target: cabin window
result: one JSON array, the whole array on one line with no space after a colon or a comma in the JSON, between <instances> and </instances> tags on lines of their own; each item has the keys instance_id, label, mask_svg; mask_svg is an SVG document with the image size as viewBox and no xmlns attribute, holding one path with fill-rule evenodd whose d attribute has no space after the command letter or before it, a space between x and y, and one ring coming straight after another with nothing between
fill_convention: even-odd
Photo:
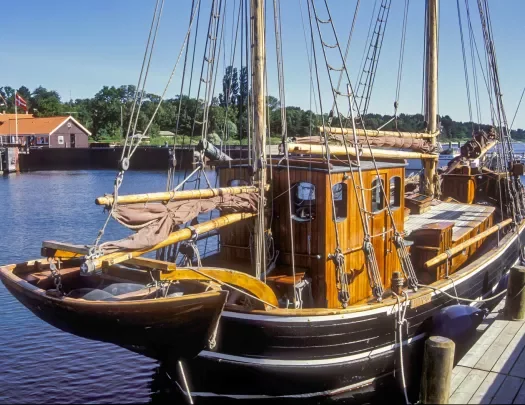
<instances>
[{"instance_id":1,"label":"cabin window","mask_svg":"<svg viewBox=\"0 0 525 405\"><path fill-rule=\"evenodd\" d=\"M401 205L401 179L399 176L395 176L391 178L390 179L389 189L390 195L390 205L392 209L399 208Z\"/></svg>"},{"instance_id":2,"label":"cabin window","mask_svg":"<svg viewBox=\"0 0 525 405\"><path fill-rule=\"evenodd\" d=\"M231 187L236 187L249 186L249 182L245 180L241 179L231 179L230 181L229 179L228 186Z\"/></svg>"},{"instance_id":3,"label":"cabin window","mask_svg":"<svg viewBox=\"0 0 525 405\"><path fill-rule=\"evenodd\" d=\"M372 212L377 212L383 209L384 205L384 201L382 189L384 187L384 183L382 179L378 178L376 178L372 183Z\"/></svg>"},{"instance_id":4,"label":"cabin window","mask_svg":"<svg viewBox=\"0 0 525 405\"><path fill-rule=\"evenodd\" d=\"M332 196L334 204L335 210L335 222L341 222L347 218L347 185L343 182L335 184L332 188Z\"/></svg>"},{"instance_id":5,"label":"cabin window","mask_svg":"<svg viewBox=\"0 0 525 405\"><path fill-rule=\"evenodd\" d=\"M300 182L295 184L294 203L294 214L293 216L294 220L301 222L307 222L311 221L315 218L316 192L315 185L307 182Z\"/></svg>"}]
</instances>

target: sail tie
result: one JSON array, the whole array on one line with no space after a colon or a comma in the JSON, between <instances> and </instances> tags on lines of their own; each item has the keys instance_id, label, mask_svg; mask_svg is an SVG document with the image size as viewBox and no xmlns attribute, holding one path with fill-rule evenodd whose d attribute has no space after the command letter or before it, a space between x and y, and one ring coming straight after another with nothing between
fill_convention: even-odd
<instances>
[{"instance_id":1,"label":"sail tie","mask_svg":"<svg viewBox=\"0 0 525 405\"><path fill-rule=\"evenodd\" d=\"M179 251L183 256L183 263L187 266L192 266L194 261L196 261L198 267L202 267L201 256L197 244L199 233L193 226L189 226L185 228L191 230L191 238L187 240L182 242L180 246Z\"/></svg>"},{"instance_id":2,"label":"sail tie","mask_svg":"<svg viewBox=\"0 0 525 405\"><path fill-rule=\"evenodd\" d=\"M345 270L345 258L340 248L341 247L337 247L334 254L329 255L329 258L333 260L336 268L336 281L338 285L338 298L341 303L343 308L347 308L350 297L348 289L348 279L347 274Z\"/></svg>"}]
</instances>

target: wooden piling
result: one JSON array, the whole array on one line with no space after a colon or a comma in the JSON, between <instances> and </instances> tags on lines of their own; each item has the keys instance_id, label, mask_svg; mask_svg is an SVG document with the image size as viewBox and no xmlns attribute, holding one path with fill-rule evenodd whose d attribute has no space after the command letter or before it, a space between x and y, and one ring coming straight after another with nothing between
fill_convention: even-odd
<instances>
[{"instance_id":1,"label":"wooden piling","mask_svg":"<svg viewBox=\"0 0 525 405\"><path fill-rule=\"evenodd\" d=\"M455 346L454 342L450 339L439 336L432 336L425 342L425 347L423 363L423 372L421 384L420 401L424 404L447 404L449 400L454 358Z\"/></svg>"},{"instance_id":2,"label":"wooden piling","mask_svg":"<svg viewBox=\"0 0 525 405\"><path fill-rule=\"evenodd\" d=\"M509 275L508 288L505 310L505 316L511 320L525 320L525 266L515 265L517 266L512 267Z\"/></svg>"}]
</instances>

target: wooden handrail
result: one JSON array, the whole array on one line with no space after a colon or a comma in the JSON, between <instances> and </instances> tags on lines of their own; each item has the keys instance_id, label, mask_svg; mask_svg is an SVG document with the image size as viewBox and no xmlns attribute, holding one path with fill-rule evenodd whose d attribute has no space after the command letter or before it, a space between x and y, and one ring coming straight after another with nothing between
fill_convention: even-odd
<instances>
[{"instance_id":1,"label":"wooden handrail","mask_svg":"<svg viewBox=\"0 0 525 405\"><path fill-rule=\"evenodd\" d=\"M432 159L437 160L439 155L435 154L382 149L376 149L362 148L360 156L363 157L369 157L393 159ZM295 153L306 154L325 155L326 153L325 145L300 144L290 143L288 146L288 153ZM334 146L329 146L330 154L336 156L346 156L347 154L351 156L356 156L356 151L354 147Z\"/></svg>"},{"instance_id":2,"label":"wooden handrail","mask_svg":"<svg viewBox=\"0 0 525 405\"><path fill-rule=\"evenodd\" d=\"M166 202L176 200L207 198L228 194L233 195L244 193L259 193L259 188L252 186L239 186L237 187L226 187L209 189L187 190L139 194L118 196L117 201L118 204L127 204L153 202ZM98 205L104 205L109 206L113 204L114 199L112 195L106 195L108 196L98 197L94 202Z\"/></svg>"},{"instance_id":3,"label":"wooden handrail","mask_svg":"<svg viewBox=\"0 0 525 405\"><path fill-rule=\"evenodd\" d=\"M374 130L370 130L356 129L356 136L383 137L397 137L417 139L431 139L437 137L439 134L439 132L432 133L420 132L406 132L396 131ZM324 129L321 125L318 129L319 133L322 134L326 131L327 133L339 135L346 135L344 134L353 135L353 128L343 128L343 129L336 127L324 127Z\"/></svg>"},{"instance_id":4,"label":"wooden handrail","mask_svg":"<svg viewBox=\"0 0 525 405\"><path fill-rule=\"evenodd\" d=\"M486 237L498 231L503 227L511 223L513 219L509 218L497 224L464 242L461 243L456 246L449 249L445 252L440 254L424 263L424 268L429 268L434 266L440 263L457 254L466 248Z\"/></svg>"}]
</instances>

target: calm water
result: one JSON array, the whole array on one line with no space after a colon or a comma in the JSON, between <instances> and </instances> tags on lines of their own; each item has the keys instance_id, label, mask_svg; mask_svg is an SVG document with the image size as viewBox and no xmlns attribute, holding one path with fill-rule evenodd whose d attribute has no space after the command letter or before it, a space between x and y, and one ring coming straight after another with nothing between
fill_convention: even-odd
<instances>
[{"instance_id":1,"label":"calm water","mask_svg":"<svg viewBox=\"0 0 525 405\"><path fill-rule=\"evenodd\" d=\"M158 393L165 390L166 383L157 376L158 366L156 362L112 345L95 342L64 333L41 321L14 299L0 282L0 403L141 403L166 399ZM0 177L0 201L3 213L0 225L0 263L7 264L40 257L40 248L42 240L54 240L84 243L92 243L105 218L102 208L94 205L95 197L111 192L115 171L90 171L58 172L27 173ZM165 188L166 174L158 172L128 172L121 188L122 193L159 191ZM111 223L106 233L109 238L119 238L126 235L126 231Z\"/></svg>"}]
</instances>

